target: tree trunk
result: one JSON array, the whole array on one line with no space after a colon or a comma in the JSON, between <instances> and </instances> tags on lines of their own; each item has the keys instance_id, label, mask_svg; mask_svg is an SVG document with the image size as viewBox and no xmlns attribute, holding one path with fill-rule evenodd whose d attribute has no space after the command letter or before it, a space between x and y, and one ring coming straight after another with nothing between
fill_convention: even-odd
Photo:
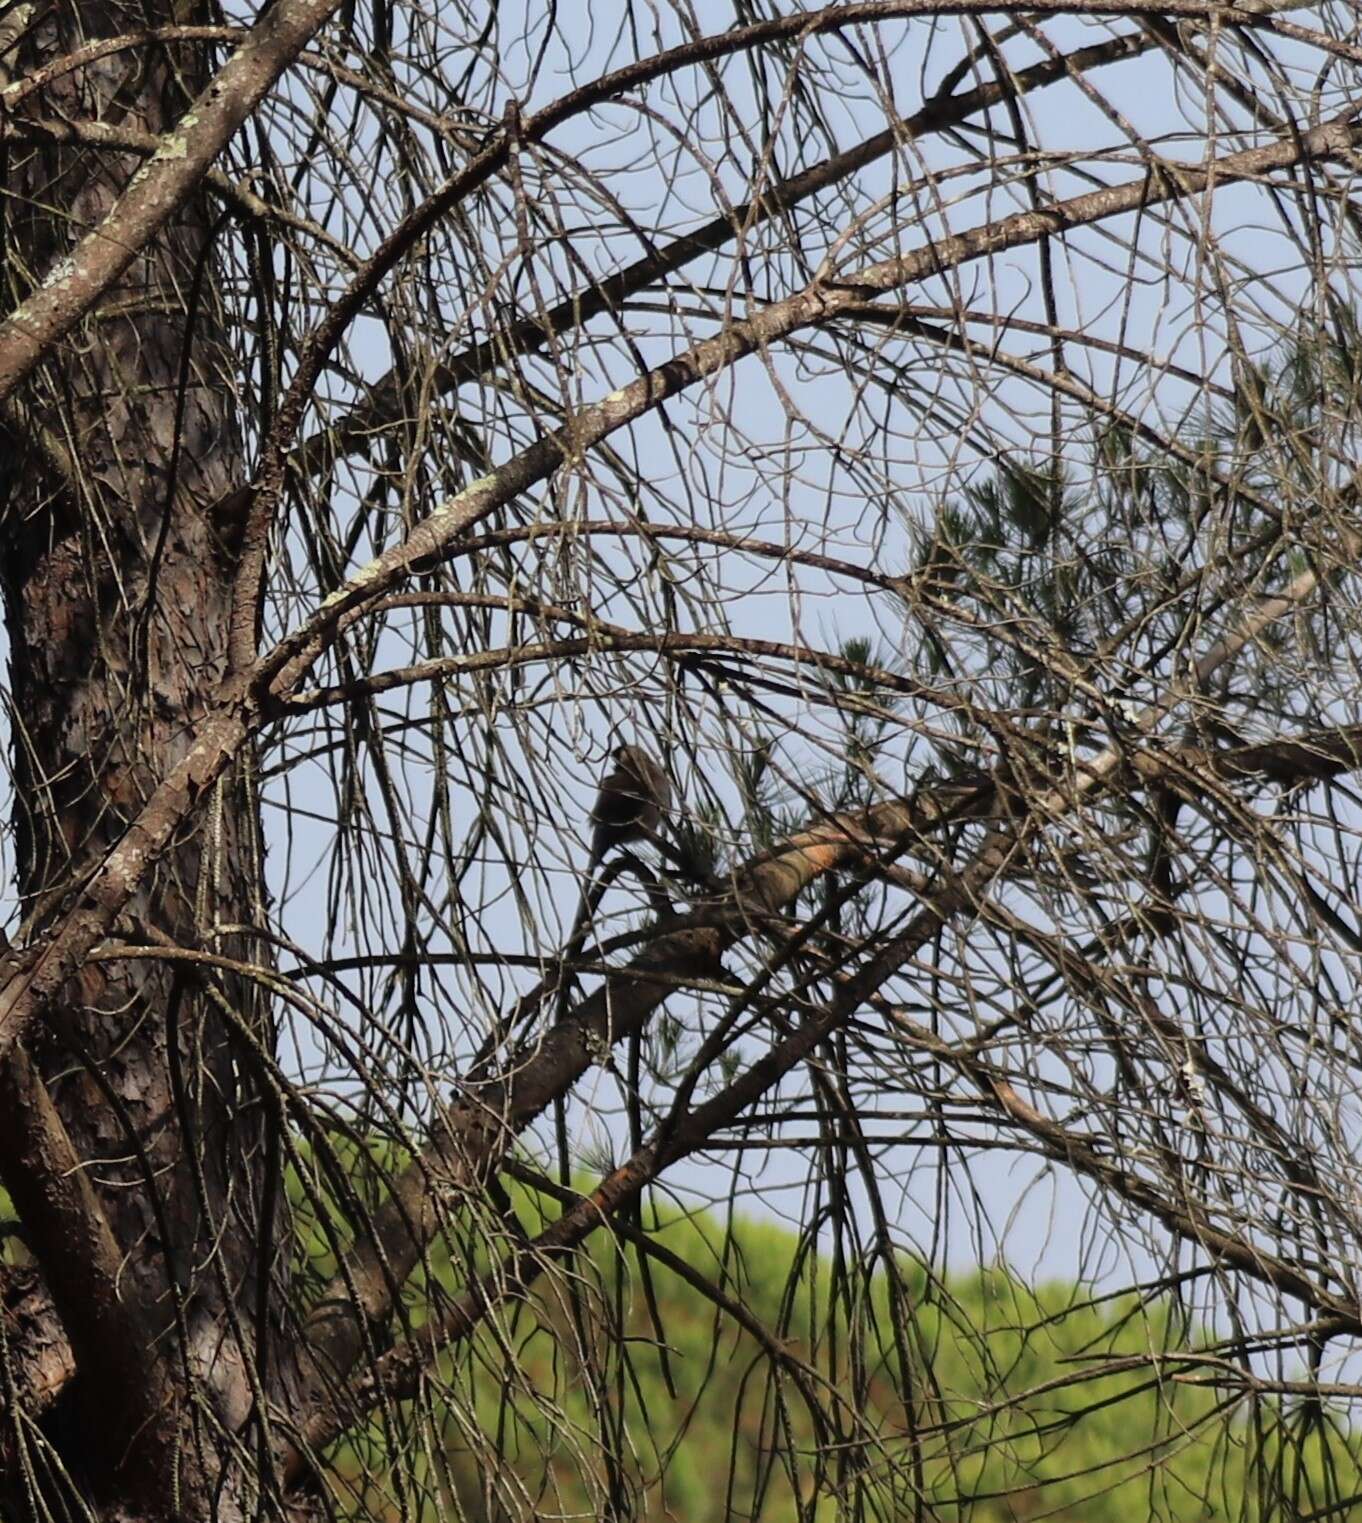
<instances>
[{"instance_id":1,"label":"tree trunk","mask_svg":"<svg viewBox=\"0 0 1362 1523\"><path fill-rule=\"evenodd\" d=\"M272 1050L267 1011L248 981L166 960L95 960L71 983L61 1010L2 1077L0 1172L24 1219L30 1249L75 1356L76 1376L50 1410L45 1428L68 1477L103 1516L198 1510L240 1511L245 1483L224 1472L225 1453L248 1436L254 1368L272 1388L261 1281L283 1273L273 1111L253 1044ZM197 197L33 378L10 425L3 499L4 588L10 645L18 875L24 936L50 921L80 877L125 831L159 778L178 760L224 673L233 559L229 527L214 520L214 507L243 475L243 451L218 254L225 229L208 200ZM263 878L256 805L248 777L239 771L159 863L118 924L123 942L205 949L237 960L262 961ZM131 156L37 139L8 149L4 235L11 307L105 216L141 161ZM111 123L159 135L179 117L204 80L204 46L142 45L64 75L27 102L21 117ZM182 0L72 1L50 8L7 60L14 75L100 36L215 16ZM78 1189L53 1177L63 1147L81 1164ZM1 1455L12 1488L22 1483L14 1444ZM102 1223L117 1267L112 1281L99 1249ZM59 1490L57 1466L36 1467Z\"/></svg>"}]
</instances>

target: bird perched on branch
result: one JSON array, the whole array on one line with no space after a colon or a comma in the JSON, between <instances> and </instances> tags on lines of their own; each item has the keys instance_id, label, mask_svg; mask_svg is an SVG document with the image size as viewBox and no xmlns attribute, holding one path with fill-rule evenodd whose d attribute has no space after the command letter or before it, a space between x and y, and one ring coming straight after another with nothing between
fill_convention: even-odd
<instances>
[{"instance_id":1,"label":"bird perched on branch","mask_svg":"<svg viewBox=\"0 0 1362 1523\"><path fill-rule=\"evenodd\" d=\"M642 748L628 744L617 746L612 755L614 767L602 781L588 818L592 826L591 846L576 914L564 952L557 993L555 1023L566 1021L575 980L572 966L581 954L595 910L609 881L628 863L646 886L651 904L666 909L666 898L649 869L630 854L597 877L602 861L613 851L637 841L654 840L673 802L670 782L664 769ZM564 1119L560 1100L555 1110L561 1149L566 1150ZM639 1032L631 1035L631 1072L637 1065Z\"/></svg>"},{"instance_id":2,"label":"bird perched on branch","mask_svg":"<svg viewBox=\"0 0 1362 1523\"><path fill-rule=\"evenodd\" d=\"M563 958L569 964L580 954L591 917L611 874L596 882L597 869L608 854L625 845L655 837L671 805L671 783L661 766L640 747L622 744L613 751L614 769L603 779L589 816L593 828L590 851L577 910ZM563 1018L570 985L565 979L561 990L559 1020ZM651 876L639 862L635 869L651 883Z\"/></svg>"},{"instance_id":3,"label":"bird perched on branch","mask_svg":"<svg viewBox=\"0 0 1362 1523\"><path fill-rule=\"evenodd\" d=\"M590 814L593 829L588 870L588 877L609 852L620 846L654 837L671 804L671 787L668 777L660 765L640 747L622 744L613 752L614 768L603 780Z\"/></svg>"}]
</instances>

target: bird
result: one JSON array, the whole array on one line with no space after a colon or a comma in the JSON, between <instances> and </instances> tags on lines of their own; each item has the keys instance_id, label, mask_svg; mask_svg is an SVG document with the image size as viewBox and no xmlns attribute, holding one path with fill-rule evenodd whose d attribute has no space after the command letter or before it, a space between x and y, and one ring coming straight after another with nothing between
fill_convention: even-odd
<instances>
[{"instance_id":1,"label":"bird","mask_svg":"<svg viewBox=\"0 0 1362 1523\"><path fill-rule=\"evenodd\" d=\"M592 830L591 845L580 897L564 955L567 964L581 953L600 887L592 895L597 870L607 854L620 847L654 837L671 805L671 786L665 771L644 749L633 745L619 745L612 754L614 769L604 777L589 815ZM561 989L559 1021L564 1018L570 985L565 979Z\"/></svg>"},{"instance_id":2,"label":"bird","mask_svg":"<svg viewBox=\"0 0 1362 1523\"><path fill-rule=\"evenodd\" d=\"M671 805L671 785L664 769L641 747L625 744L617 747L613 753L614 769L603 779L589 817L593 830L587 871L589 877L610 852L619 847L654 837Z\"/></svg>"}]
</instances>

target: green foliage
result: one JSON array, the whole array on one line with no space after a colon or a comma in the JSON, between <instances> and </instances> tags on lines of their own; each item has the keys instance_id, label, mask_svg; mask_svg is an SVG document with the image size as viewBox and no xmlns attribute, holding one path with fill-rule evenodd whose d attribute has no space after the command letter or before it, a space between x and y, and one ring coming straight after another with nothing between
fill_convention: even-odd
<instances>
[{"instance_id":1,"label":"green foliage","mask_svg":"<svg viewBox=\"0 0 1362 1523\"><path fill-rule=\"evenodd\" d=\"M1083 725L1094 719L1072 679L1101 670L1115 642L1122 646L1128 686L1118 690L1106 675L1101 684L1110 700L1146 701L1165 683L1167 659L1187 640L1184 594L1200 585L1199 638L1215 638L1219 607L1208 591L1215 588L1228 608L1242 592L1231 568L1244 546L1259 545L1257 592L1280 590L1309 563L1317 570L1318 552L1303 551L1319 501L1351 474L1356 452L1338 448L1340 433L1362 422L1362 353L1355 316L1340 308L1326 325L1312 321L1262 359L1236 358L1233 383L1167 441L1153 440L1118 414L1096 428L1086 462L1070 450L1062 467L1048 459L998 456L992 474L939 505L931 525L909 524L917 550L902 589L905 609L922 631L914 669L928 683L964 673L987 673L999 696L1022 720L1037 713ZM1289 667L1270 657L1257 664L1246 686L1258 708L1291 707L1301 686ZM1291 638L1329 640L1302 615L1291 625ZM1260 635L1264 651L1287 636L1271 628ZM988 752L989 737L964 733L961 739ZM940 638L943 628L951 631L949 658ZM1327 619L1327 602L1312 619Z\"/></svg>"},{"instance_id":2,"label":"green foliage","mask_svg":"<svg viewBox=\"0 0 1362 1523\"><path fill-rule=\"evenodd\" d=\"M1029 1288L1001 1267L959 1274L943 1285L909 1260L864 1276L845 1272L775 1223L739 1217L727 1232L713 1215L672 1213L648 1220L647 1238L661 1250L645 1277L637 1248L601 1230L569 1261L557 1260L525 1295L511 1296L471 1340L439 1357L421 1399L397 1404L335 1450L330 1469L342 1513L361 1519L597 1518L611 1489L609 1449L628 1503L622 1515L706 1523L759 1516L766 1522L923 1518L938 1523L1122 1523L1133 1517L1192 1523L1219 1518L1255 1523L1310 1516L1345 1518L1362 1500L1358 1437L1341 1412L1316 1402L1225 1397L1196 1358L1200 1330L1168 1300L1093 1299L1069 1284ZM541 1232L558 1209L517 1184L509 1192L514 1221L490 1204L459 1238L440 1243L404 1295L407 1333L512 1250L516 1234ZM288 1186L305 1280L318 1285L333 1272L343 1216L305 1148ZM360 1199L406 1160L399 1150L341 1142L329 1160Z\"/></svg>"},{"instance_id":3,"label":"green foliage","mask_svg":"<svg viewBox=\"0 0 1362 1523\"><path fill-rule=\"evenodd\" d=\"M865 1272L836 1264L775 1224L740 1218L727 1232L712 1215L672 1215L645 1223L664 1256L644 1278L637 1248L601 1231L572 1260L554 1260L526 1295L511 1296L471 1340L442 1356L420 1406L409 1402L334 1457L351 1490L341 1505L363 1517L596 1518L615 1516L712 1520L934 1519L947 1523L991 1523L1043 1517L1075 1523L1301 1516L1362 1487L1354 1437L1338 1415L1260 1401L1254 1409L1188 1377L1205 1371L1182 1356L1198 1348L1198 1330L1167 1301L1093 1300L1071 1285L1031 1289L1001 1268L960 1274L943 1286L906 1259ZM508 1247L489 1216L480 1232L430 1262L436 1293L451 1292ZM512 1195L520 1228L533 1236L557 1213L518 1187ZM412 1448L398 1480L394 1435L407 1431Z\"/></svg>"}]
</instances>

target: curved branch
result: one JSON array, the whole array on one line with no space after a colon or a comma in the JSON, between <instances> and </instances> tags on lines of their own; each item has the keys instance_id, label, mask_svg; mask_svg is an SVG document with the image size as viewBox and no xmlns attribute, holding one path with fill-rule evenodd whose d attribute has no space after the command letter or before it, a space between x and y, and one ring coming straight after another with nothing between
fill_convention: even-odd
<instances>
[{"instance_id":1,"label":"curved branch","mask_svg":"<svg viewBox=\"0 0 1362 1523\"><path fill-rule=\"evenodd\" d=\"M217 155L301 49L340 4L342 0L278 0L266 9L243 43L171 131L164 135L151 159L131 179L107 218L49 271L41 284L0 326L0 403L6 400L40 362L46 350L74 327L196 190Z\"/></svg>"},{"instance_id":2,"label":"curved branch","mask_svg":"<svg viewBox=\"0 0 1362 1523\"><path fill-rule=\"evenodd\" d=\"M976 712L975 706L944 688L926 686L905 674L856 662L839 655L796 644L729 635L663 634L596 629L588 635L489 649L472 655L435 658L403 668L394 668L344 683L300 693L283 703L287 713L301 713L425 682L440 682L455 676L492 670L509 670L542 662L562 662L590 656L643 651L683 660L689 655L765 658L857 679L880 689L928 701L941 708Z\"/></svg>"},{"instance_id":3,"label":"curved branch","mask_svg":"<svg viewBox=\"0 0 1362 1523\"><path fill-rule=\"evenodd\" d=\"M912 115L847 150L775 184L757 200L739 204L695 229L650 252L584 291L572 294L547 312L504 326L440 364L431 381L435 395L444 395L521 355L534 353L555 337L582 327L605 312L619 310L632 295L676 273L704 254L717 252L736 237L788 212L814 195L878 161L898 145L956 125L1011 96L1027 94L1066 77L1068 68L1084 71L1137 56L1156 44L1148 33L1134 32L1080 49L1058 62L1048 60L1018 71L1006 81L993 81L959 94L938 94ZM293 468L308 475L326 471L337 457L367 447L375 434L399 419L405 377L396 370L375 382L367 402L305 442L294 457Z\"/></svg>"}]
</instances>

